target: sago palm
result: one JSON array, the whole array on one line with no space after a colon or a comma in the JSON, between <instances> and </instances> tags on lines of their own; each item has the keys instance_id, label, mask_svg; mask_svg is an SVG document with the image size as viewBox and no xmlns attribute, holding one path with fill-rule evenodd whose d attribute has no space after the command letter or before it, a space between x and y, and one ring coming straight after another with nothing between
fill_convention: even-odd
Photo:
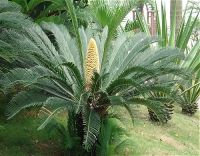
<instances>
[{"instance_id":1,"label":"sago palm","mask_svg":"<svg viewBox=\"0 0 200 156\"><path fill-rule=\"evenodd\" d=\"M64 109L68 112L68 136L73 143L67 145L67 149L74 151L83 144L84 149L93 153L95 152L94 148L98 145L98 140L102 125L101 124L108 114L108 109L115 105L124 106L132 117L130 106L134 104L141 104L146 106L153 111L161 122L167 122L165 103L174 98L171 93L171 87L175 82L169 75L184 76L184 72L178 68L174 62L177 58L182 59L183 55L178 49L166 48L156 48L151 44L158 41L143 34L123 33L108 45L106 45L108 34L108 29L106 26L102 32L98 32L94 35L88 30L81 28L75 30L77 37L71 37L65 26L51 23L43 23L39 26L26 19L18 22L30 23L29 27L25 27L20 25L22 29L15 29L11 19L9 25L5 26L0 36L0 50L5 52L24 64L25 68L16 68L4 74L1 78L0 83L5 93L17 85L21 85L22 89L10 101L7 107L7 115L9 119L25 108L35 106L41 106L43 109L48 108L49 116L39 128L44 128L54 115ZM75 14L74 15L72 2L68 0L68 5L71 9L72 19L76 29L78 26ZM164 97L148 95L159 92L161 92L167 96ZM163 79L168 75L169 79ZM1 22L6 19L0 19L0 24ZM108 47L105 52L105 45Z\"/></svg>"},{"instance_id":2,"label":"sago palm","mask_svg":"<svg viewBox=\"0 0 200 156\"><path fill-rule=\"evenodd\" d=\"M195 112L197 109L197 100L199 96L199 90L197 89L199 80L195 78L199 74L197 70L195 72L192 67L188 67L189 63L192 59L196 59L196 63L197 69L199 64L198 60L199 60L198 54L199 48L199 42L198 40L195 44L191 49L190 42L194 43L191 41L191 37L199 18L199 11L200 11L198 7L195 8L194 6L195 5L190 2L187 4L183 17L182 23L177 28L176 14L174 14L171 18L171 23L170 32L167 28L166 7L161 1L161 10L158 10L158 6L156 4L155 6L157 30L156 28L157 34L161 39L160 42L158 42L160 46L164 47L168 46L180 48L186 55L186 59L183 61L177 59L176 63L180 65L184 63L184 67L188 69L191 72L193 72L193 79L188 80L184 81L184 83L178 85L176 85L180 87L174 89L181 93L177 96L180 96L180 99L176 101L180 104L183 109L183 110L187 110L191 112ZM141 15L137 12L137 17L136 22L135 20L133 24L128 24L128 26L127 30L131 30L135 27L135 23L137 23L136 28L140 28L140 30L148 34L150 34L149 27L147 23ZM154 114L150 111L150 118L154 118ZM176 13L176 8L174 7L173 6L174 10L170 11L173 11ZM190 3L193 7L189 8ZM175 32L178 30L177 34L175 36ZM190 104L191 106L191 110L189 110ZM193 85L195 89L193 89ZM186 109L183 108L186 107ZM175 2L174 5L176 4Z\"/></svg>"},{"instance_id":3,"label":"sago palm","mask_svg":"<svg viewBox=\"0 0 200 156\"><path fill-rule=\"evenodd\" d=\"M188 80L183 80L182 83L181 82L178 87L179 95L180 93L178 100L177 98L177 102L182 108L182 112L189 115L192 115L197 112L198 108L198 100L200 97L200 58L199 60L200 52L200 41L197 41L195 45L190 50L190 52L185 60L181 62L183 63L180 65L185 68L186 68L192 72L191 75L192 75L190 79Z\"/></svg>"}]
</instances>

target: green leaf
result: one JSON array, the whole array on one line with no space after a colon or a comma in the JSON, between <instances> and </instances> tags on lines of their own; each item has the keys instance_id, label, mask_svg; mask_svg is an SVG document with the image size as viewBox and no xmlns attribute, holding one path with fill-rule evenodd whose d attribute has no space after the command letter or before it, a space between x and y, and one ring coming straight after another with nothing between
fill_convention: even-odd
<instances>
[{"instance_id":1,"label":"green leaf","mask_svg":"<svg viewBox=\"0 0 200 156\"><path fill-rule=\"evenodd\" d=\"M139 87L139 85L134 81L130 79L124 79L120 78L122 79L117 79L111 83L107 89L105 90L107 91L109 95L114 95L120 91L126 88L131 87Z\"/></svg>"},{"instance_id":2,"label":"green leaf","mask_svg":"<svg viewBox=\"0 0 200 156\"><path fill-rule=\"evenodd\" d=\"M120 96L108 96L108 97L110 101L111 105L115 106L116 105L123 105L125 103L124 99Z\"/></svg>"},{"instance_id":3,"label":"green leaf","mask_svg":"<svg viewBox=\"0 0 200 156\"><path fill-rule=\"evenodd\" d=\"M166 109L170 109L172 108L167 108L164 103L160 102L160 100L156 98L157 99L149 99L143 98L139 98L135 97L137 98L133 98L125 103L130 104L140 104L145 106L149 108L147 109L149 109L155 113L160 122L165 123L169 120L167 119L170 118L169 114L167 114L172 112L170 112Z\"/></svg>"},{"instance_id":4,"label":"green leaf","mask_svg":"<svg viewBox=\"0 0 200 156\"><path fill-rule=\"evenodd\" d=\"M93 110L89 110L91 109L85 107L84 109L83 107L83 117L84 131L85 135L84 133L84 141L83 143L84 147L87 151L91 150L94 145L94 144L96 141L99 134L101 124L101 120L99 115L98 114L98 113Z\"/></svg>"},{"instance_id":5,"label":"green leaf","mask_svg":"<svg viewBox=\"0 0 200 156\"><path fill-rule=\"evenodd\" d=\"M81 39L78 28L78 22L75 11L75 8L74 8L72 0L65 0L65 3L67 8L65 8L69 11L70 17L71 17L74 30L76 36L77 42L79 49L80 60L82 69L82 71L84 66L83 64L83 60L84 60L83 56L82 45Z\"/></svg>"},{"instance_id":6,"label":"green leaf","mask_svg":"<svg viewBox=\"0 0 200 156\"><path fill-rule=\"evenodd\" d=\"M52 112L51 113L41 125L39 126L37 130L41 130L47 126L51 121L54 117L57 112L62 109L64 108L62 107L60 107L56 109Z\"/></svg>"},{"instance_id":7,"label":"green leaf","mask_svg":"<svg viewBox=\"0 0 200 156\"><path fill-rule=\"evenodd\" d=\"M48 96L42 93L35 90L30 90L32 91L22 91L17 94L12 98L7 107L6 116L8 116L8 119L10 119L20 111L25 108L39 105L39 106L43 105L43 103L48 97Z\"/></svg>"},{"instance_id":8,"label":"green leaf","mask_svg":"<svg viewBox=\"0 0 200 156\"><path fill-rule=\"evenodd\" d=\"M150 31L147 23L141 14L137 11L136 12L136 17L138 21L141 31L147 33L145 34L150 35Z\"/></svg>"},{"instance_id":9,"label":"green leaf","mask_svg":"<svg viewBox=\"0 0 200 156\"><path fill-rule=\"evenodd\" d=\"M174 13L172 17L170 28L169 42L169 46L170 46L174 47L175 45L175 40L176 26L176 0L175 1L174 5L173 8L174 6L173 13Z\"/></svg>"},{"instance_id":10,"label":"green leaf","mask_svg":"<svg viewBox=\"0 0 200 156\"><path fill-rule=\"evenodd\" d=\"M79 70L73 63L69 62L64 62L66 63L62 63L61 65L67 67L67 68L70 72L70 75L73 80L75 78L76 83L79 84L80 88L81 87L83 86L83 82L82 77Z\"/></svg>"},{"instance_id":11,"label":"green leaf","mask_svg":"<svg viewBox=\"0 0 200 156\"><path fill-rule=\"evenodd\" d=\"M161 9L162 23L162 45L163 47L167 45L168 43L167 27L167 23L166 12L165 7L163 2L161 2Z\"/></svg>"}]
</instances>

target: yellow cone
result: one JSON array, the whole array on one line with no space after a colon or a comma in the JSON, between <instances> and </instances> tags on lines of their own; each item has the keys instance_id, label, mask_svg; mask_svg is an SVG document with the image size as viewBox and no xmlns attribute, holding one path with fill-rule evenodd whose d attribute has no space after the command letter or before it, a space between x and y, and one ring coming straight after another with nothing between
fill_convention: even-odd
<instances>
[{"instance_id":1,"label":"yellow cone","mask_svg":"<svg viewBox=\"0 0 200 156\"><path fill-rule=\"evenodd\" d=\"M86 53L85 69L86 86L86 90L89 90L91 86L92 80L92 78L94 74L94 72L99 72L100 68L99 59L98 47L97 49L96 41L92 38L91 38L88 44L87 55Z\"/></svg>"}]
</instances>

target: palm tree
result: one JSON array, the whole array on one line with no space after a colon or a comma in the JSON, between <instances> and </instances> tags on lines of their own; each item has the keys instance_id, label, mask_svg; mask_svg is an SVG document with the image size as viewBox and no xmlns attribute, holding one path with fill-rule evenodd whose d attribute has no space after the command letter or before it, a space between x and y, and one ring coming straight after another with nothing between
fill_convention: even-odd
<instances>
[{"instance_id":1,"label":"palm tree","mask_svg":"<svg viewBox=\"0 0 200 156\"><path fill-rule=\"evenodd\" d=\"M4 28L0 36L0 50L8 53L16 60L25 64L25 68L21 68L17 67L2 75L0 83L5 93L11 88L17 85L21 85L22 89L9 101L6 114L9 119L25 108L35 106L41 106L42 108L50 110L49 116L39 128L44 128L59 111L66 110L68 115L67 128L67 133L65 135L71 142L66 145L69 151L85 152L95 153L95 148L99 146L97 140L101 142L100 135L102 132L102 121L108 117L108 109L116 105L125 107L132 117L130 106L136 104L144 105L154 112L161 122L166 122L166 110L165 103L172 100L171 87L174 83L174 80L169 77L171 75L183 76L185 74L173 62L178 58L182 58L183 56L178 49L153 47L152 44L158 41L142 33L136 35L127 33L124 33L117 37L108 45L107 44L109 33L107 25L102 32L95 33L95 35L88 30L84 30L82 26L79 29L72 2L66 0L66 4L69 9L76 34L76 37L71 37L65 26L42 22L41 26L31 22L28 18L20 18L19 23L24 23L24 25L18 25L22 28L18 29L13 25L17 23L18 15L13 14L14 21L8 19L0 18L0 27L4 24ZM152 95L159 95L156 93L162 93L167 96L149 96ZM10 22L5 26L3 21L6 20ZM5 13L0 11L0 17ZM167 80L165 75L169 76ZM29 23L29 27L25 26Z\"/></svg>"},{"instance_id":2,"label":"palm tree","mask_svg":"<svg viewBox=\"0 0 200 156\"><path fill-rule=\"evenodd\" d=\"M183 80L183 82L179 84L179 87L178 87L180 94L179 98L177 99L177 103L181 106L182 110L183 113L189 115L193 115L197 112L198 108L198 100L200 96L200 71L199 67L200 65L200 61L198 56L200 55L200 41L197 41L194 46L190 49L189 50L190 52L187 57L182 63L181 66L188 69L190 72L191 70L191 78L188 80Z\"/></svg>"},{"instance_id":3,"label":"palm tree","mask_svg":"<svg viewBox=\"0 0 200 156\"><path fill-rule=\"evenodd\" d=\"M175 12L171 18L171 28L168 32L167 26L166 9L162 2L160 11L156 8L157 34L163 40L160 40L159 45L163 47L169 46L174 47L180 48L184 52L186 57L184 61L178 60L176 61L180 66L185 68L192 73L190 74L195 75L189 80L182 80L185 82L178 84L176 90L181 93L179 94L180 98L177 102L182 108L185 113L187 109L189 114L194 114L197 110L197 101L200 94L199 93L198 74L199 58L198 60L199 50L199 45L200 45L199 41L192 41L192 47L190 44L191 39L196 26L198 23L199 13L200 11L198 6L194 3L189 2L186 7L185 12L183 16L183 21L182 21L178 31L176 29L177 24L176 20L176 7L170 10ZM145 32L150 35L149 29L147 24L143 18L139 13L137 16L137 24L129 24L127 30L131 30L131 28L135 27L139 27L141 31ZM156 120L152 112L150 110L150 118ZM171 6L176 6L175 4ZM162 17L162 20L159 18Z\"/></svg>"}]
</instances>

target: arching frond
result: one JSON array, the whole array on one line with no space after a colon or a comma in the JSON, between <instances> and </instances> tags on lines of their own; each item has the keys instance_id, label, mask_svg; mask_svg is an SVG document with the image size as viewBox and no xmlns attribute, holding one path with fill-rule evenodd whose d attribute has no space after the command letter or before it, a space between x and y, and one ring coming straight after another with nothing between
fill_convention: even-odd
<instances>
[{"instance_id":1,"label":"arching frond","mask_svg":"<svg viewBox=\"0 0 200 156\"><path fill-rule=\"evenodd\" d=\"M112 9L104 0L96 0L91 2L91 12L94 18L97 22L102 28L106 26L107 24L108 28L108 35L104 49L102 63L102 67L100 68L105 69L103 68L107 61L107 55L108 55L107 51L112 38L113 38L115 34L118 27L127 14L135 7L135 3L132 1L125 1L121 4L117 3Z\"/></svg>"},{"instance_id":2,"label":"arching frond","mask_svg":"<svg viewBox=\"0 0 200 156\"><path fill-rule=\"evenodd\" d=\"M37 92L36 90L31 90L33 91L24 91L20 92L14 96L10 102L9 103L7 107L6 117L7 115L9 120L11 118L15 115L20 111L25 108L33 106L40 105L40 106L44 104L43 103L47 98L48 96L44 94L41 94L41 92Z\"/></svg>"},{"instance_id":3,"label":"arching frond","mask_svg":"<svg viewBox=\"0 0 200 156\"><path fill-rule=\"evenodd\" d=\"M15 3L9 2L6 0L1 0L0 3L0 19L1 23L0 25L0 29L5 28L11 28L18 29L18 30L22 28L23 27L30 27L32 24L31 19L25 15L20 12L21 8L20 6Z\"/></svg>"},{"instance_id":4,"label":"arching frond","mask_svg":"<svg viewBox=\"0 0 200 156\"><path fill-rule=\"evenodd\" d=\"M164 106L166 105L164 104L157 99L149 100L151 99L137 98L133 98L126 103L128 104L140 104L146 106L152 111L155 113L160 122L165 123L170 119L167 118L171 118L170 114L171 112L167 110L172 108L168 108Z\"/></svg>"},{"instance_id":5,"label":"arching frond","mask_svg":"<svg viewBox=\"0 0 200 156\"><path fill-rule=\"evenodd\" d=\"M43 106L41 110L40 109L40 113L44 113L47 114L47 118L45 120L38 128L38 130L40 130L46 127L51 121L52 120L55 118L56 114L65 109L69 110L70 111L75 110L76 106L75 103L55 97L51 97L47 99L43 104Z\"/></svg>"},{"instance_id":6,"label":"arching frond","mask_svg":"<svg viewBox=\"0 0 200 156\"><path fill-rule=\"evenodd\" d=\"M83 142L85 149L89 151L93 146L96 141L99 134L101 123L100 117L97 112L93 111L95 110L90 110L86 108L84 108L83 113L83 123L85 127L84 130L84 142Z\"/></svg>"}]
</instances>

